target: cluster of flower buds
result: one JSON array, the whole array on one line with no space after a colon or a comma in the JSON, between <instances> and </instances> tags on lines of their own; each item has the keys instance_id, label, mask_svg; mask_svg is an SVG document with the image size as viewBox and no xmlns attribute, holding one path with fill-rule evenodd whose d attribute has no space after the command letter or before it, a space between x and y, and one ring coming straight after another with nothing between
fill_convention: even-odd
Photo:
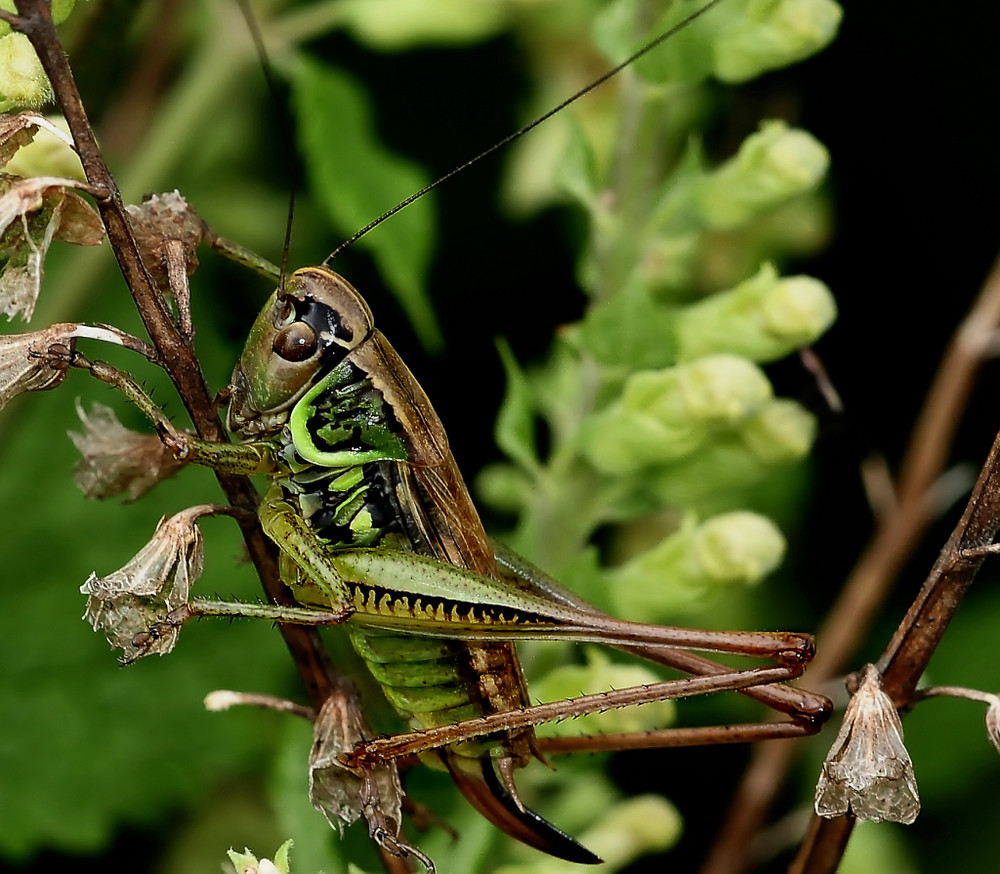
<instances>
[{"instance_id":1,"label":"cluster of flower buds","mask_svg":"<svg viewBox=\"0 0 1000 874\"><path fill-rule=\"evenodd\" d=\"M639 371L628 377L618 398L586 422L580 436L582 452L596 469L608 474L635 472L674 462L704 447L717 432L733 429L760 412L772 399L772 388L762 371L745 358L727 354L718 354L657 371Z\"/></svg>"},{"instance_id":2,"label":"cluster of flower buds","mask_svg":"<svg viewBox=\"0 0 1000 874\"><path fill-rule=\"evenodd\" d=\"M692 515L688 516L677 529L653 547L633 557L610 573L611 589L610 598L616 615L648 622L667 622L680 611L699 606L708 598L728 587L753 585L761 581L780 564L786 549L785 538L773 522L760 514L747 511L735 511L717 515L701 523ZM663 586L662 580L670 580L670 586Z\"/></svg>"}]
</instances>

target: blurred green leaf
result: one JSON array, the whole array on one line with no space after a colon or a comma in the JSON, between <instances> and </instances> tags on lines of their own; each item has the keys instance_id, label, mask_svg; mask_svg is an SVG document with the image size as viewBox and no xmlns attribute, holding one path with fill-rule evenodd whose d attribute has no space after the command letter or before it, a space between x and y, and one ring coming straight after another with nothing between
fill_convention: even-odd
<instances>
[{"instance_id":1,"label":"blurred green leaf","mask_svg":"<svg viewBox=\"0 0 1000 874\"><path fill-rule=\"evenodd\" d=\"M497 416L495 434L498 447L527 471L538 469L538 460L534 420L534 407L529 384L506 342L500 339L497 345L507 379L505 395Z\"/></svg>"},{"instance_id":2,"label":"blurred green leaf","mask_svg":"<svg viewBox=\"0 0 1000 874\"><path fill-rule=\"evenodd\" d=\"M388 150L378 139L366 93L348 74L313 59L302 58L295 66L292 78L292 93L300 143L311 185L333 224L343 234L350 235L372 220L373 210L387 210L427 185L430 179L415 164ZM358 244L370 249L386 282L410 318L419 337L428 349L438 349L444 344L426 291L434 233L435 219L428 195L412 203L362 239Z\"/></svg>"},{"instance_id":3,"label":"blurred green leaf","mask_svg":"<svg viewBox=\"0 0 1000 874\"><path fill-rule=\"evenodd\" d=\"M876 871L880 874L915 874L920 869L906 848L905 841L905 828L894 824L861 822L857 824L846 853L838 869L841 874L871 874Z\"/></svg>"},{"instance_id":4,"label":"blurred green leaf","mask_svg":"<svg viewBox=\"0 0 1000 874\"><path fill-rule=\"evenodd\" d=\"M634 279L609 300L591 308L583 321L580 338L584 349L601 363L609 367L620 366L630 371L663 368L675 363L677 356L675 333L676 317L672 309L654 299L647 286Z\"/></svg>"},{"instance_id":5,"label":"blurred green leaf","mask_svg":"<svg viewBox=\"0 0 1000 874\"><path fill-rule=\"evenodd\" d=\"M348 856L339 835L331 829L321 813L312 808L309 797L308 763L309 751L313 740L311 723L301 719L284 719L270 779L270 797L282 832L291 836L294 843L293 870L297 872L321 871L325 874L346 874ZM353 833L364 829L360 826L349 831Z\"/></svg>"},{"instance_id":6,"label":"blurred green leaf","mask_svg":"<svg viewBox=\"0 0 1000 874\"><path fill-rule=\"evenodd\" d=\"M247 770L269 748L268 727L260 722L243 722L203 711L202 698L214 688L281 688L289 672L280 639L268 628L249 623L222 629L204 624L185 629L175 656L121 670L105 641L81 620L85 598L77 590L91 570L108 571L122 565L149 536L161 511L186 505L208 482L198 477L163 485L145 501L129 506L88 502L77 493L69 475L75 451L65 434L74 413L64 390L12 409L19 427L9 437L2 456L7 472L0 482L0 505L18 510L5 513L4 541L19 548L5 551L4 611L0 611L0 697L4 729L0 735L0 770L4 775L4 792L0 794L0 852L21 859L47 843L80 852L100 850L123 823L146 825L167 811L196 802L221 781ZM208 568L199 590L228 592L248 578L234 526L210 522Z\"/></svg>"}]
</instances>

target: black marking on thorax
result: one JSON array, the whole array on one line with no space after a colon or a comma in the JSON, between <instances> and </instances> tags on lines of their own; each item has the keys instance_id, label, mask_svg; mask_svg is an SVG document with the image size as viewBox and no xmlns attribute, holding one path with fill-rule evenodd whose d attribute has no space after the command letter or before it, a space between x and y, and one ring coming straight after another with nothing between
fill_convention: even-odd
<instances>
[{"instance_id":1,"label":"black marking on thorax","mask_svg":"<svg viewBox=\"0 0 1000 874\"><path fill-rule=\"evenodd\" d=\"M379 390L374 387L365 371L346 359L337 365L323 378L329 381L323 391L309 402L305 431L309 441L319 453L375 453L387 459L333 467L308 462L297 451L288 428L282 434L282 454L288 466L288 473L281 482L286 499L297 504L304 519L323 539L336 546L377 546L387 533L402 530L402 511L396 495L393 457L405 456L399 421Z\"/></svg>"},{"instance_id":2,"label":"black marking on thorax","mask_svg":"<svg viewBox=\"0 0 1000 874\"><path fill-rule=\"evenodd\" d=\"M325 452L384 450L401 445L402 427L391 405L386 402L381 392L373 386L368 374L348 359L339 363L330 373L336 377L325 390L311 402L312 411L307 424L308 433L316 448Z\"/></svg>"}]
</instances>

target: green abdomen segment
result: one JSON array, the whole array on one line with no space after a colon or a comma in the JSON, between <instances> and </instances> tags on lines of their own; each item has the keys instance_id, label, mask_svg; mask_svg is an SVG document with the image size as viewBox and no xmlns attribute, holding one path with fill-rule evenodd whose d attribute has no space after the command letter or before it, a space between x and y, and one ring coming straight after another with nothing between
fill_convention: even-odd
<instances>
[{"instance_id":1,"label":"green abdomen segment","mask_svg":"<svg viewBox=\"0 0 1000 874\"><path fill-rule=\"evenodd\" d=\"M437 638L397 634L369 626L349 623L347 627L355 650L366 663L390 704L416 729L436 727L482 716L484 711L481 703L474 700L483 678L470 676L468 648L463 642ZM451 745L450 749L457 755L476 758L489 754L494 741L488 736Z\"/></svg>"}]
</instances>

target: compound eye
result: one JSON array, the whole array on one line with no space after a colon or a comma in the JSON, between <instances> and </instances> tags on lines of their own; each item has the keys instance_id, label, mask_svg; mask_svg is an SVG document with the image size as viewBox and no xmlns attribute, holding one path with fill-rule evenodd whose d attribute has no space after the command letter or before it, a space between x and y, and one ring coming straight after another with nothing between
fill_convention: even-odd
<instances>
[{"instance_id":1,"label":"compound eye","mask_svg":"<svg viewBox=\"0 0 1000 874\"><path fill-rule=\"evenodd\" d=\"M279 331L273 343L273 351L286 361L299 362L308 359L317 351L317 336L315 331L307 324L303 322L294 322Z\"/></svg>"}]
</instances>

